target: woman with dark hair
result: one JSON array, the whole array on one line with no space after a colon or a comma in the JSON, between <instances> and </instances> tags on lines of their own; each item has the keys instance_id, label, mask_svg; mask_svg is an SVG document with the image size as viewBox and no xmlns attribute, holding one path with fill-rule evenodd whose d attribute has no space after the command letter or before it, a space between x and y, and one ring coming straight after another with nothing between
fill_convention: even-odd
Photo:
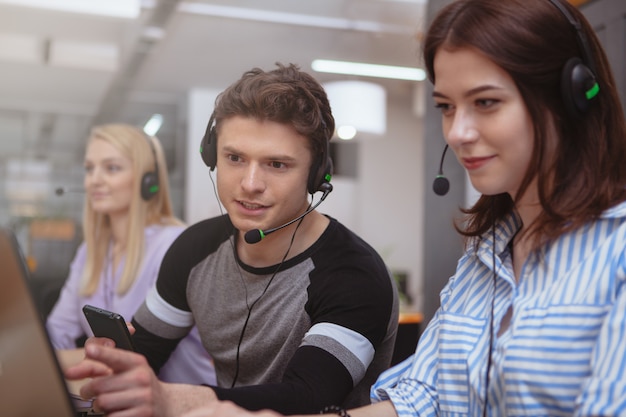
<instances>
[{"instance_id":1,"label":"woman with dark hair","mask_svg":"<svg viewBox=\"0 0 626 417\"><path fill-rule=\"evenodd\" d=\"M466 248L455 273L441 293L441 306L423 333L413 356L382 374L371 391L374 404L347 412L337 406L329 411L344 416L605 416L626 415L626 142L626 123L607 59L591 27L579 11L562 0L457 0L441 10L430 26L424 41L425 64L434 87L433 97L441 113L445 140L466 170L474 188L483 194L456 227L466 239ZM185 417L248 415L226 403L217 403L189 414Z\"/></svg>"}]
</instances>

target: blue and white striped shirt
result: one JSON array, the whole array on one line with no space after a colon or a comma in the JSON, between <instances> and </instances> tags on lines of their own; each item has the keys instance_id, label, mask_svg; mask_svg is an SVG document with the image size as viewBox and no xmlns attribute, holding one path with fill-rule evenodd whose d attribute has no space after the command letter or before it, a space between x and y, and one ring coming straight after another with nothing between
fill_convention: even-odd
<instances>
[{"instance_id":1,"label":"blue and white striped shirt","mask_svg":"<svg viewBox=\"0 0 626 417\"><path fill-rule=\"evenodd\" d=\"M492 361L488 389L489 416L626 416L626 203L604 212L602 218L564 236L529 256L522 269L519 283L515 282L508 244L520 226L519 220L512 215L496 227L496 280ZM371 391L373 401L391 400L399 416L480 416L484 407L491 307L494 291L491 231L476 248L470 247L459 261L456 272L441 293L441 306L423 333L415 354L382 374ZM500 323L510 307L512 311L510 325L499 334Z\"/></svg>"}]
</instances>

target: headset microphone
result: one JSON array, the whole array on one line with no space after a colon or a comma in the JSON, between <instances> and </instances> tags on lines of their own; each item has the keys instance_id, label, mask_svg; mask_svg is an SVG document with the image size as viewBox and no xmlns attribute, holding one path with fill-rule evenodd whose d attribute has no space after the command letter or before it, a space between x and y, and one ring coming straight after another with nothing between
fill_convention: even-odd
<instances>
[{"instance_id":1,"label":"headset microphone","mask_svg":"<svg viewBox=\"0 0 626 417\"><path fill-rule=\"evenodd\" d=\"M438 173L433 183L433 190L437 195L442 196L447 194L450 185L448 180L443 174L443 165L446 152L449 146L448 147L447 143L442 154Z\"/></svg>"},{"instance_id":2,"label":"headset microphone","mask_svg":"<svg viewBox=\"0 0 626 417\"><path fill-rule=\"evenodd\" d=\"M55 193L57 196L61 196L68 193L84 193L85 191L84 189L80 188L63 187L60 187L56 188Z\"/></svg>"},{"instance_id":3,"label":"headset microphone","mask_svg":"<svg viewBox=\"0 0 626 417\"><path fill-rule=\"evenodd\" d=\"M257 243L270 234L281 229L286 227L303 218L317 207L324 201L328 194L332 191L333 187L329 182L327 182L320 185L320 191L323 191L323 194L319 201L299 216L288 222L280 226L266 230L256 229L251 230L245 233L244 239L248 244L252 244Z\"/></svg>"}]
</instances>

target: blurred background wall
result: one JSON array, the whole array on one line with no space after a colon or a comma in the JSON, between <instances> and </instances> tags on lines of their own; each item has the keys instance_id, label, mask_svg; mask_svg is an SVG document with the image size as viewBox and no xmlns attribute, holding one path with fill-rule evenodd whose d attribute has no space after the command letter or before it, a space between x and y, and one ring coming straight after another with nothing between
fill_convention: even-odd
<instances>
[{"instance_id":1,"label":"blurred background wall","mask_svg":"<svg viewBox=\"0 0 626 417\"><path fill-rule=\"evenodd\" d=\"M430 191L444 144L438 116L430 102L430 87L423 77L419 55L424 28L430 18L447 0L92 0L85 2L54 0L0 0L0 212L0 225L14 229L30 261L37 287L55 286L64 279L76 246L81 239L82 188L84 144L92 125L119 121L143 127L153 117L161 122L156 134L165 147L176 214L189 223L220 213L208 173L197 152L217 94L253 66L271 70L276 62L296 63L338 94L330 98L335 116L356 127L356 135L350 141L333 137L332 153L335 163L334 191L318 209L337 218L373 245L382 255L405 289L407 310L424 312L427 319L438 305L438 292L453 271L462 245L451 226L459 208L473 199L462 169L449 154L444 167L452 183L449 195L438 198ZM624 0L577 0L600 34L610 54L622 97L626 96ZM400 67L413 72L400 76L326 72L317 60L343 61ZM56 195L61 186L68 192Z\"/></svg>"}]
</instances>

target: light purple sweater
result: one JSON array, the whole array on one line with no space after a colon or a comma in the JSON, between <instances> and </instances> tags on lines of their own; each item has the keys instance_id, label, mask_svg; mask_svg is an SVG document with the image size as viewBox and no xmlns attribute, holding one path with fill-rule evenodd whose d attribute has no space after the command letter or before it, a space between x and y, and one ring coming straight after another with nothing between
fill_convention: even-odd
<instances>
[{"instance_id":1,"label":"light purple sweater","mask_svg":"<svg viewBox=\"0 0 626 417\"><path fill-rule=\"evenodd\" d=\"M145 249L144 260L140 267L137 278L127 293L121 296L114 292L123 270L124 260L120 262L116 271L106 268L102 275L97 289L92 296L86 297L79 294L80 283L86 259L86 244L81 244L71 264L69 276L62 289L57 302L50 314L46 324L53 346L58 349L76 348L75 339L85 334L89 337L93 335L82 311L83 305L88 304L121 314L129 322L156 280L162 259L170 245L185 228L181 226L150 225L145 230ZM181 341L159 373L159 378L168 382L178 382L194 384L215 384L215 373L210 357L202 345L195 327L192 332Z\"/></svg>"}]
</instances>

